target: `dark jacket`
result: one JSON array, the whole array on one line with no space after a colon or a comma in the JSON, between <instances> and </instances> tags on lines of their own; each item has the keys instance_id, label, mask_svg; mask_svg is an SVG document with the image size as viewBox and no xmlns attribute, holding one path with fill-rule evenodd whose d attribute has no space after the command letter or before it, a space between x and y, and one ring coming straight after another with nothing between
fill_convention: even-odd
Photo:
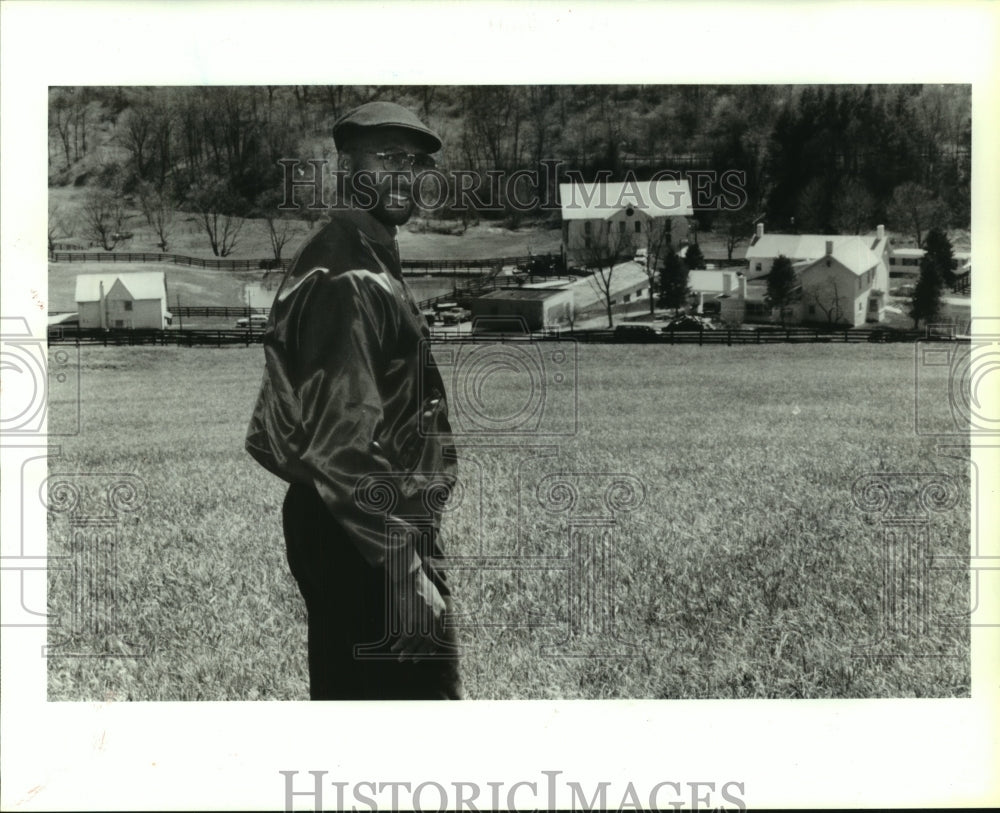
<instances>
[{"instance_id":1,"label":"dark jacket","mask_svg":"<svg viewBox=\"0 0 1000 813\"><path fill-rule=\"evenodd\" d=\"M436 529L440 508L455 482L456 463L443 381L429 349L427 324L403 281L394 234L366 211L335 211L330 222L298 251L277 293L264 334L265 372L246 438L246 450L265 468L288 482L311 485L369 563L382 566L391 552L409 560L411 549L427 556L414 535L414 518L431 519ZM358 504L355 489L369 474L386 480L389 489L370 488L365 498L368 510ZM384 504L384 514L370 510Z\"/></svg>"}]
</instances>

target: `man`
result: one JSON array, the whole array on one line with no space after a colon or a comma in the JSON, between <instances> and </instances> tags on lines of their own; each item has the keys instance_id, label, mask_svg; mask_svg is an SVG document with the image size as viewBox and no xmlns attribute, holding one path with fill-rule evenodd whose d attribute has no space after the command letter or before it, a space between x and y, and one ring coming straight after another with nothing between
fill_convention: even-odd
<instances>
[{"instance_id":1,"label":"man","mask_svg":"<svg viewBox=\"0 0 1000 813\"><path fill-rule=\"evenodd\" d=\"M454 484L456 464L442 379L425 343L429 330L403 279L394 232L413 212L412 188L414 167L433 165L428 155L440 149L441 139L406 108L379 101L361 106L340 118L332 128L349 207L336 206L329 221L295 256L277 293L264 336L266 370L246 439L247 451L265 468L291 483L282 508L288 563L304 598L307 611L311 699L457 699L461 697L454 633L443 624L449 595L437 540L441 508Z\"/></svg>"}]
</instances>

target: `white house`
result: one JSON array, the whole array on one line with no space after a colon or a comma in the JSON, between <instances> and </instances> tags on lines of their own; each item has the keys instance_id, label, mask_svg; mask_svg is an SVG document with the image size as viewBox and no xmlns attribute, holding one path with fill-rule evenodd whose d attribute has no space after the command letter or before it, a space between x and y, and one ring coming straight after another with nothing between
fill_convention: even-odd
<instances>
[{"instance_id":1,"label":"white house","mask_svg":"<svg viewBox=\"0 0 1000 813\"><path fill-rule=\"evenodd\" d=\"M878 226L873 236L765 234L763 224L758 224L756 235L747 249L748 284L759 283L755 289L758 296L775 260L781 255L791 260L800 284L800 301L786 310L786 322L826 322L859 326L868 321L881 321L884 315L889 279L889 243L883 226ZM724 318L727 311L734 314L741 313L747 317L757 314L759 307L743 308L730 302L722 306ZM745 295L747 304L753 299L748 291Z\"/></svg>"},{"instance_id":2,"label":"white house","mask_svg":"<svg viewBox=\"0 0 1000 813\"><path fill-rule=\"evenodd\" d=\"M167 297L164 272L142 272L115 274L85 274L77 276L75 297L79 314L81 328L146 328L161 329L167 326L171 317L166 308Z\"/></svg>"},{"instance_id":3,"label":"white house","mask_svg":"<svg viewBox=\"0 0 1000 813\"><path fill-rule=\"evenodd\" d=\"M619 257L633 256L638 249L648 247L666 229L675 248L687 238L689 227L687 218L693 214L689 182L685 180L632 181L623 182L563 183L559 187L562 222L562 241L567 263L586 266L595 254L609 253Z\"/></svg>"},{"instance_id":4,"label":"white house","mask_svg":"<svg viewBox=\"0 0 1000 813\"><path fill-rule=\"evenodd\" d=\"M892 278L916 278L919 274L920 261L925 253L924 249L908 247L893 247L890 252L889 261L889 273ZM971 270L971 253L966 251L953 251L953 260L952 267L958 275Z\"/></svg>"}]
</instances>

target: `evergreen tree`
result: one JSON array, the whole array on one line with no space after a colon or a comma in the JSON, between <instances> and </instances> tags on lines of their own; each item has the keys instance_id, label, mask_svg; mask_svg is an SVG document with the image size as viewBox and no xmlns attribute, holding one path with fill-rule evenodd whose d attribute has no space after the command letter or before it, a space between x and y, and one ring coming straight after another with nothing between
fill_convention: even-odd
<instances>
[{"instance_id":1,"label":"evergreen tree","mask_svg":"<svg viewBox=\"0 0 1000 813\"><path fill-rule=\"evenodd\" d=\"M705 260L699 245L696 242L688 246L685 253L684 262L688 270L703 269L705 266Z\"/></svg>"},{"instance_id":2,"label":"evergreen tree","mask_svg":"<svg viewBox=\"0 0 1000 813\"><path fill-rule=\"evenodd\" d=\"M925 260L935 269L942 284L953 285L955 277L953 266L954 258L952 245L943 231L938 228L932 228L926 235L923 245L925 252Z\"/></svg>"},{"instance_id":3,"label":"evergreen tree","mask_svg":"<svg viewBox=\"0 0 1000 813\"><path fill-rule=\"evenodd\" d=\"M688 295L688 268L672 249L668 249L660 273L657 304L661 307L677 309L686 303Z\"/></svg>"},{"instance_id":4,"label":"evergreen tree","mask_svg":"<svg viewBox=\"0 0 1000 813\"><path fill-rule=\"evenodd\" d=\"M934 261L928 254L921 261L919 278L910 299L909 315L914 321L914 329L918 328L921 318L927 323L934 321L940 313L942 280Z\"/></svg>"},{"instance_id":5,"label":"evergreen tree","mask_svg":"<svg viewBox=\"0 0 1000 813\"><path fill-rule=\"evenodd\" d=\"M767 287L766 300L769 307L779 309L781 325L785 325L785 308L797 300L800 292L800 287L790 259L782 255L775 260L767 279Z\"/></svg>"}]
</instances>

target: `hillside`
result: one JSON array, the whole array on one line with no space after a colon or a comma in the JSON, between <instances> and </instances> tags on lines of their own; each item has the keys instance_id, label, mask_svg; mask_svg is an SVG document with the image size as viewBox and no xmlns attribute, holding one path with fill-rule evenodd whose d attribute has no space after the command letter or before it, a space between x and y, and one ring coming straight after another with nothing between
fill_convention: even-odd
<instances>
[{"instance_id":1,"label":"hillside","mask_svg":"<svg viewBox=\"0 0 1000 813\"><path fill-rule=\"evenodd\" d=\"M438 157L442 171L536 170L546 158L560 161L560 172L577 171L587 180L607 171L613 180L669 168L682 173L738 171L744 173L745 202L738 214L742 221L763 216L774 230L792 225L803 232L843 231L880 222L902 232L913 195L900 200L899 189L911 184L940 224L968 228L971 137L971 91L967 85L768 86L574 86L402 86L380 87L314 86L123 88L52 88L49 96L49 178L52 187L89 191L105 188L137 199L152 192L190 213L202 208L247 216L270 207L282 184L278 159L334 159L330 128L337 117L363 100L392 99L413 109L440 132L445 146ZM519 211L505 189L494 205L473 213L514 227L539 213ZM701 229L708 228L718 212L709 199L695 203ZM532 191L543 199L551 195L551 180L541 173ZM436 219L462 216L446 203L432 213Z\"/></svg>"}]
</instances>

